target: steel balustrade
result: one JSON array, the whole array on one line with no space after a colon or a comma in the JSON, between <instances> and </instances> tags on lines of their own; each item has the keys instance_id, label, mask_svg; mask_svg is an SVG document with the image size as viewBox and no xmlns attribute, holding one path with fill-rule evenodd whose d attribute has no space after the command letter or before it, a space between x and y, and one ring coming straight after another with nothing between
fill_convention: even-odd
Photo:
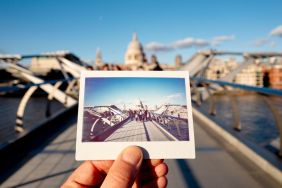
<instances>
[{"instance_id":1,"label":"steel balustrade","mask_svg":"<svg viewBox=\"0 0 282 188\"><path fill-rule=\"evenodd\" d=\"M20 90L27 89L19 104L17 111L17 116L16 120L15 131L19 133L24 131L23 120L24 113L28 102L32 95L38 88L43 86L46 85L51 86L53 90L49 92L47 92L48 94L47 98L48 100L46 108L46 116L48 117L50 114L50 103L53 99L54 98L54 94L59 88L62 84L63 83L68 83L68 89L70 84L73 86L74 81L77 82L78 78L72 78L68 79L64 79L56 80L44 81L46 82L36 84L32 83L28 83L24 85L23 84L19 84L14 86L6 86L0 87L0 93L13 92L19 91ZM76 102L78 101L74 99L66 94L65 93L66 96L65 101L64 99L63 104L67 107L69 107L68 98L72 98L73 102L72 104L78 103ZM78 98L78 91L76 94L76 98Z\"/></svg>"},{"instance_id":2,"label":"steel balustrade","mask_svg":"<svg viewBox=\"0 0 282 188\"><path fill-rule=\"evenodd\" d=\"M212 80L206 79L202 77L190 77L191 81L192 91L197 91L195 92L196 96L196 103L197 105L201 105L201 101L198 101L202 98L199 95L200 92L198 87L197 86L198 84L202 84L205 88L210 98L210 108L209 113L212 115L216 115L215 102L213 95L209 88L214 84L220 86L225 90L227 94L231 99L231 104L234 123L233 121L233 128L238 131L239 131L243 128L240 121L240 113L238 107L237 101L237 97L233 94L232 93L229 88L235 88L247 91L254 92L264 95L263 97L265 102L270 110L272 114L279 132L280 146L279 152L278 155L282 157L282 119L280 115L274 105L272 104L267 96L269 95L282 97L282 90L278 90L270 88L264 88L245 85L233 83L219 80Z\"/></svg>"}]
</instances>

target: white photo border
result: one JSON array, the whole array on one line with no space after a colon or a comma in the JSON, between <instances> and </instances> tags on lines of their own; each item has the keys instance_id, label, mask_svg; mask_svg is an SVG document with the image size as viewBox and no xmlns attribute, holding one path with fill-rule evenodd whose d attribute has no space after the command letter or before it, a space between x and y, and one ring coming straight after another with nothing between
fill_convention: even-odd
<instances>
[{"instance_id":1,"label":"white photo border","mask_svg":"<svg viewBox=\"0 0 282 188\"><path fill-rule=\"evenodd\" d=\"M112 160L116 159L120 152L126 147L131 145L135 145L143 148L144 159L194 159L195 157L194 124L193 126L192 110L190 88L190 84L189 75L188 71L82 71L80 79L80 90L78 112L77 130L76 145L76 160ZM144 78L148 77L165 78L185 78L186 92L187 105L188 119L189 141L155 141L125 142L82 142L83 124L83 116L85 88L85 78L100 78L102 77L127 77Z\"/></svg>"}]
</instances>

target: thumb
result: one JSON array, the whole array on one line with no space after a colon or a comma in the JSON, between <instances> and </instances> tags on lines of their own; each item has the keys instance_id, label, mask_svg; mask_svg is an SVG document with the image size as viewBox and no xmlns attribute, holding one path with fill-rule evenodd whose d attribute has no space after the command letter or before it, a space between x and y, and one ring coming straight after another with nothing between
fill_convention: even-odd
<instances>
[{"instance_id":1,"label":"thumb","mask_svg":"<svg viewBox=\"0 0 282 188\"><path fill-rule=\"evenodd\" d=\"M118 187L119 188L127 188L132 186L136 177L142 162L143 157L142 152L140 148L136 146L132 146L128 147L124 150L123 151L115 161L109 171L101 187L104 188L112 187L114 188Z\"/></svg>"}]
</instances>

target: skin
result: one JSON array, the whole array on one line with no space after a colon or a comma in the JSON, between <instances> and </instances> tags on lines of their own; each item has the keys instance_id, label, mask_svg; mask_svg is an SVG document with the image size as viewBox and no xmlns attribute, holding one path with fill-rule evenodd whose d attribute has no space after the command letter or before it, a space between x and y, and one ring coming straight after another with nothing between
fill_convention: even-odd
<instances>
[{"instance_id":1,"label":"skin","mask_svg":"<svg viewBox=\"0 0 282 188\"><path fill-rule=\"evenodd\" d=\"M142 187L143 188L147 188L151 187L162 188L166 187L167 183L166 175L168 172L168 168L162 159L150 160L143 160L143 156L142 152L140 148L135 146L130 146L123 150L115 161L86 161L83 163L76 169L62 186L62 188L67 188L71 187L78 188L97 187L108 188L108 187L113 188L117 187L120 188L127 188L131 187L136 188Z\"/></svg>"}]
</instances>

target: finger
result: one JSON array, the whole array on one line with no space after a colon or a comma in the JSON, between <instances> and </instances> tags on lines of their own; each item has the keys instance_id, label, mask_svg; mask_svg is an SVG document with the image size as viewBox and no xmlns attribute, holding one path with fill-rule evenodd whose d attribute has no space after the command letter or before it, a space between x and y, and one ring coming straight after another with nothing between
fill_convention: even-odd
<instances>
[{"instance_id":1,"label":"finger","mask_svg":"<svg viewBox=\"0 0 282 188\"><path fill-rule=\"evenodd\" d=\"M108 174L105 179L101 187L114 187L125 188L130 187L132 186L141 165L143 157L142 152L140 148L135 146L131 146L131 147L126 148L119 156L110 169Z\"/></svg>"},{"instance_id":2,"label":"finger","mask_svg":"<svg viewBox=\"0 0 282 188\"><path fill-rule=\"evenodd\" d=\"M138 176L141 182L147 182L152 180L153 179L164 176L168 173L168 168L166 164L164 163L160 164L158 166L154 167L154 169L143 171L143 170L139 172Z\"/></svg>"},{"instance_id":3,"label":"finger","mask_svg":"<svg viewBox=\"0 0 282 188\"><path fill-rule=\"evenodd\" d=\"M164 160L162 159L154 159L150 160L143 160L142 167L140 168L145 169L149 168L154 167L162 163L163 163Z\"/></svg>"},{"instance_id":4,"label":"finger","mask_svg":"<svg viewBox=\"0 0 282 188\"><path fill-rule=\"evenodd\" d=\"M167 178L165 176L161 176L163 177L160 177L156 179L153 179L155 180L149 182L143 186L141 187L144 188L153 188L151 187L158 188L165 188L167 185Z\"/></svg>"},{"instance_id":5,"label":"finger","mask_svg":"<svg viewBox=\"0 0 282 188\"><path fill-rule=\"evenodd\" d=\"M133 185L132 188L136 188L140 185L143 184L145 184L149 181L157 177L154 171L155 167L163 163L164 159L150 159L152 160L145 159L147 160L143 160L141 167L141 168Z\"/></svg>"},{"instance_id":6,"label":"finger","mask_svg":"<svg viewBox=\"0 0 282 188\"><path fill-rule=\"evenodd\" d=\"M80 165L72 174L64 184L62 187L83 187L100 185L104 178L104 173L99 171L90 161L86 161Z\"/></svg>"},{"instance_id":7,"label":"finger","mask_svg":"<svg viewBox=\"0 0 282 188\"><path fill-rule=\"evenodd\" d=\"M112 165L114 161L115 160L95 160L93 161L92 162L92 163L97 169L105 174L107 174Z\"/></svg>"}]
</instances>

